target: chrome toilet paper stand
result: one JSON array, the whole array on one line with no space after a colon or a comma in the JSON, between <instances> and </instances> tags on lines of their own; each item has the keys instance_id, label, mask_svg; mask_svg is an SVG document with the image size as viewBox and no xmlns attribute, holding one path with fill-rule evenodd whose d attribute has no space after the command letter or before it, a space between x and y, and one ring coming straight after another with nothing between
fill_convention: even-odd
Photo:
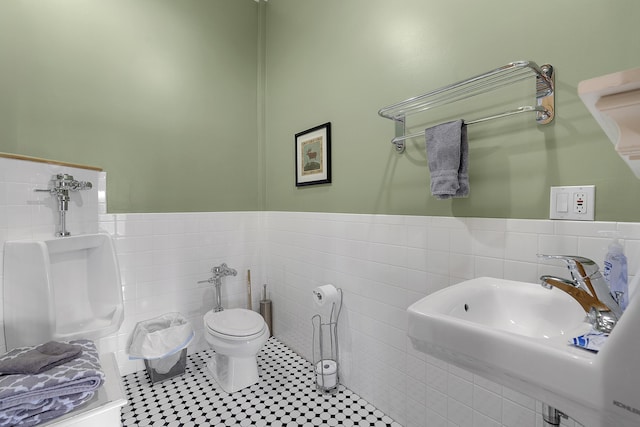
<instances>
[{"instance_id":1,"label":"chrome toilet paper stand","mask_svg":"<svg viewBox=\"0 0 640 427\"><path fill-rule=\"evenodd\" d=\"M332 394L337 393L340 379L339 376L339 369L338 333L337 329L338 321L342 307L343 293L341 288L337 288L339 295L339 302L332 302L330 313L328 319L324 318L319 314L315 314L311 319L313 328L312 349L313 368L316 386L316 389L323 393L328 393Z\"/></svg>"}]
</instances>

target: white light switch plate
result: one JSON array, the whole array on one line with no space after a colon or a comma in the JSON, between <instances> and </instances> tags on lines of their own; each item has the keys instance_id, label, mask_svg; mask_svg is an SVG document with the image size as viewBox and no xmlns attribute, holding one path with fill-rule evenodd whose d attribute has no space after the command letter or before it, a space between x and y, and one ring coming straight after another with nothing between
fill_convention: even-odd
<instances>
[{"instance_id":1,"label":"white light switch plate","mask_svg":"<svg viewBox=\"0 0 640 427\"><path fill-rule=\"evenodd\" d=\"M577 186L551 187L550 196L550 219L580 220L587 221L593 221L595 218L595 185L588 185L586 186Z\"/></svg>"}]
</instances>

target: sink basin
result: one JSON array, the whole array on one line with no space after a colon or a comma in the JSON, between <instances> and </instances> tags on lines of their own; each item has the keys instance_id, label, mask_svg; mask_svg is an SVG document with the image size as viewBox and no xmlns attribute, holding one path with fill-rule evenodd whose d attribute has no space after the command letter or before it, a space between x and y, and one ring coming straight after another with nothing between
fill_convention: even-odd
<instances>
[{"instance_id":1,"label":"sink basin","mask_svg":"<svg viewBox=\"0 0 640 427\"><path fill-rule=\"evenodd\" d=\"M538 285L490 278L482 278L462 283L435 294L416 303L411 309L424 313L438 314L485 327L530 337L546 338L566 336L567 332L577 332L585 329L585 313L572 298L563 292L554 290L547 290Z\"/></svg>"},{"instance_id":2,"label":"sink basin","mask_svg":"<svg viewBox=\"0 0 640 427\"><path fill-rule=\"evenodd\" d=\"M417 349L531 396L564 412L587 427L621 426L640 426L640 377L637 361L640 350L640 312L637 299L632 302L600 352L596 353L572 346L567 341L590 330L584 311L574 299L559 289L547 289L538 284L485 277L459 283L436 292L416 302L408 308L408 333L413 345Z\"/></svg>"}]
</instances>

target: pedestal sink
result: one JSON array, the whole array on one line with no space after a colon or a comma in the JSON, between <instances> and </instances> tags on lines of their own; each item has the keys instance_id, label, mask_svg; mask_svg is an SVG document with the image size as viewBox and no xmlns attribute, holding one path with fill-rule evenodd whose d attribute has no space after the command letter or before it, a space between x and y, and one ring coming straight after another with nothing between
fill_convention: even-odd
<instances>
[{"instance_id":1,"label":"pedestal sink","mask_svg":"<svg viewBox=\"0 0 640 427\"><path fill-rule=\"evenodd\" d=\"M640 425L640 303L640 298L633 300L600 351L596 353L569 345L568 340L590 330L585 313L577 302L559 289L547 289L538 284L483 277L459 283L434 293L418 301L409 307L408 333L413 345L417 349L526 394L556 408L587 427L631 427Z\"/></svg>"}]
</instances>

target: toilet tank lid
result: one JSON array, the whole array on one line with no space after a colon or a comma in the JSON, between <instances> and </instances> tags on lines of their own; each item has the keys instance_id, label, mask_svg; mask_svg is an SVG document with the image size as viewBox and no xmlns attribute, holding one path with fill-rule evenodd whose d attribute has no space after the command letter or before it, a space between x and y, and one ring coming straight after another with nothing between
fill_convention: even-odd
<instances>
[{"instance_id":1,"label":"toilet tank lid","mask_svg":"<svg viewBox=\"0 0 640 427\"><path fill-rule=\"evenodd\" d=\"M218 312L209 311L205 316L204 321L205 325L212 330L222 334L234 336L250 336L258 333L264 328L265 322L261 315L254 311L243 309L228 309Z\"/></svg>"}]
</instances>

